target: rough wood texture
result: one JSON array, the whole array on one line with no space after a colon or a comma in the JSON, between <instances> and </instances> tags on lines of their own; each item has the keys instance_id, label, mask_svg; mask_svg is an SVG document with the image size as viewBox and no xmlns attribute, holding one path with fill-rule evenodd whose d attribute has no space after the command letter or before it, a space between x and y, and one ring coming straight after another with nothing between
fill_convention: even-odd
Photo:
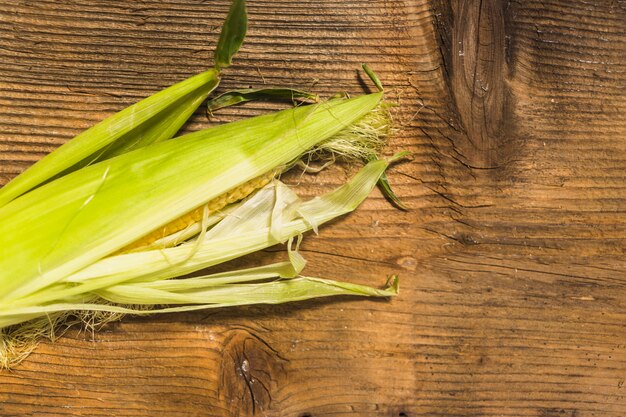
<instances>
[{"instance_id":1,"label":"rough wood texture","mask_svg":"<svg viewBox=\"0 0 626 417\"><path fill-rule=\"evenodd\" d=\"M397 272L402 276L402 294L391 302L342 299L122 320L93 335L72 329L55 343L44 343L17 370L0 374L0 415L166 416L502 416L581 417L626 415L626 3L622 0L481 1L461 0L364 1L342 0L250 0L251 31L222 89L267 84L288 85L326 93L363 91L355 71L361 61L370 63L390 90L400 131L391 141L389 153L405 148L415 153L412 161L395 166L389 177L412 211L397 212L376 192L359 210L304 241L310 273L365 283L382 283L386 274ZM0 181L4 182L84 128L156 90L207 67L228 1L175 0L130 2L79 0L69 2L4 0L0 2ZM339 168L302 181L300 189L306 195L328 189L347 176L345 169ZM264 112L267 106L256 104L221 112L218 122ZM277 248L241 262L249 264L279 256ZM208 123L200 114L187 129L196 129Z\"/></svg>"}]
</instances>

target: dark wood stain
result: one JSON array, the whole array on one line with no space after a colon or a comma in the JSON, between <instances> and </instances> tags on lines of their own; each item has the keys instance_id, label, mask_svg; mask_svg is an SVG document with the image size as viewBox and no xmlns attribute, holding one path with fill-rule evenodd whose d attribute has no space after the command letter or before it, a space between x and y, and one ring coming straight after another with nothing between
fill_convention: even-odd
<instances>
[{"instance_id":1,"label":"dark wood stain","mask_svg":"<svg viewBox=\"0 0 626 417\"><path fill-rule=\"evenodd\" d=\"M374 284L393 272L401 275L401 295L388 302L345 298L143 318L127 318L92 336L73 329L54 343L45 342L15 371L0 373L0 415L97 416L484 416L581 417L626 415L626 324L626 4L622 1L415 0L411 1L250 0L250 33L220 90L267 84L309 88L329 96L339 91L362 92L356 70L361 62L369 62L389 90L399 128L386 153L410 149L414 157L392 168L388 177L412 211L398 212L377 191L354 213L328 226L302 244L309 274ZM131 3L106 0L17 2L0 0L0 184L5 183L39 158L105 116L208 66L229 1L169 0ZM291 177L305 197L327 190L346 179L351 168L338 166L317 176ZM222 111L211 124L257 115L277 106L257 103ZM277 248L233 263L245 267L282 256ZM199 113L185 129L194 130L210 125Z\"/></svg>"}]
</instances>

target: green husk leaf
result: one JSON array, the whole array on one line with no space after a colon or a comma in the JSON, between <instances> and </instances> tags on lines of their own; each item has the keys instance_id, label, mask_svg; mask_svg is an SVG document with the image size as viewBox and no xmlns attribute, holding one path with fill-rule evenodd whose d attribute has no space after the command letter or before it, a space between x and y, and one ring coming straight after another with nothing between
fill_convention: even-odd
<instances>
[{"instance_id":1,"label":"green husk leaf","mask_svg":"<svg viewBox=\"0 0 626 417\"><path fill-rule=\"evenodd\" d=\"M351 211L365 199L387 166L386 161L373 161L367 165L347 183L330 193L299 204L297 214L288 205L282 212L281 229L271 233L272 223L278 214L273 211L280 197L292 200L287 191L277 195L275 185L269 185L240 206L227 219L226 226L213 229L204 237L199 245L192 241L180 246L166 249L117 255L106 258L70 276L61 282L22 298L3 304L0 308L0 325L19 318L16 311L30 312L27 307L54 304L58 301L83 301L97 294L111 301L110 289L120 285L161 289L150 283L188 274L299 236L313 227L308 219L314 218L316 223L320 224ZM294 277L303 269L305 262L289 243L290 265L278 264L281 269L277 275L278 266L273 270L250 270L249 273L273 273L282 278ZM206 279L222 279L221 284L233 283L246 273L237 272L211 276ZM185 288L186 278L173 285L177 288ZM195 289L197 281L189 281ZM249 274L244 280L253 280ZM306 218L299 213L306 213Z\"/></svg>"},{"instance_id":2,"label":"green husk leaf","mask_svg":"<svg viewBox=\"0 0 626 417\"><path fill-rule=\"evenodd\" d=\"M365 72L377 88L379 92L383 92L384 90L383 86L380 80L373 70L366 64L362 64L362 67Z\"/></svg>"},{"instance_id":3,"label":"green husk leaf","mask_svg":"<svg viewBox=\"0 0 626 417\"><path fill-rule=\"evenodd\" d=\"M402 210L408 211L409 209L401 200L395 193L392 188L385 173L383 173L380 178L378 183L384 195L395 205ZM393 163L400 159L407 157L411 155L411 152L405 151L397 154L392 157L389 162Z\"/></svg>"},{"instance_id":4,"label":"green husk leaf","mask_svg":"<svg viewBox=\"0 0 626 417\"><path fill-rule=\"evenodd\" d=\"M295 103L299 101L311 101L315 102L319 101L319 97L315 94L310 93L303 91L287 88L264 88L260 89L243 89L228 91L210 100L207 104L207 111L209 116L214 112L220 109L245 102L260 100L289 100Z\"/></svg>"},{"instance_id":5,"label":"green husk leaf","mask_svg":"<svg viewBox=\"0 0 626 417\"><path fill-rule=\"evenodd\" d=\"M60 311L101 311L126 314L144 315L158 313L168 313L253 304L276 304L323 297L342 295L377 297L391 297L398 294L397 280L393 281L390 286L380 289L367 286L311 277L301 277L292 279L280 280L257 284L242 284L234 286L217 287L203 292L204 299L211 299L212 303L207 303L149 310L114 305L93 303L62 303L19 308L14 310L15 316L26 315L38 316ZM119 299L160 301L181 299L185 297L176 297L175 293L142 291L133 286L133 290L125 295L121 295ZM4 316L0 324L11 321L11 316ZM193 296L186 299L193 300Z\"/></svg>"},{"instance_id":6,"label":"green husk leaf","mask_svg":"<svg viewBox=\"0 0 626 417\"><path fill-rule=\"evenodd\" d=\"M308 277L297 278L260 283L216 286L188 292L174 292L151 289L133 285L114 287L98 292L102 298L117 304L198 304L205 308L209 308L255 304L276 304L329 296L344 295L373 296L392 296L397 294L393 289L376 289L372 287L324 279ZM158 309L151 312L162 312ZM162 310L174 311L170 308Z\"/></svg>"},{"instance_id":7,"label":"green husk leaf","mask_svg":"<svg viewBox=\"0 0 626 417\"><path fill-rule=\"evenodd\" d=\"M174 85L122 110L83 132L36 163L9 183L0 189L0 208L17 197L61 174L65 174L102 159L105 155L112 156L124 151L125 142L131 147L167 139L174 135L190 115L219 83L218 71L209 70ZM109 150L117 148L118 152Z\"/></svg>"},{"instance_id":8,"label":"green husk leaf","mask_svg":"<svg viewBox=\"0 0 626 417\"><path fill-rule=\"evenodd\" d=\"M386 174L383 174L379 180L379 185L381 188L384 195L394 204L399 208L407 212L409 209L395 193L391 187L388 181Z\"/></svg>"},{"instance_id":9,"label":"green husk leaf","mask_svg":"<svg viewBox=\"0 0 626 417\"><path fill-rule=\"evenodd\" d=\"M215 53L215 67L218 71L231 65L233 55L238 51L244 40L247 30L247 13L245 0L233 0L227 17L223 26Z\"/></svg>"},{"instance_id":10,"label":"green husk leaf","mask_svg":"<svg viewBox=\"0 0 626 417\"><path fill-rule=\"evenodd\" d=\"M381 99L380 92L347 100L335 100L310 106L303 106L216 127L181 137L174 141L167 141L147 146L74 172L45 185L0 208L0 281L0 300L5 302L28 294L50 285L135 241L142 236L235 187L298 158L304 151L348 126L374 108ZM121 230L118 224L121 218L127 227Z\"/></svg>"},{"instance_id":11,"label":"green husk leaf","mask_svg":"<svg viewBox=\"0 0 626 417\"><path fill-rule=\"evenodd\" d=\"M171 139L187 120L192 116L195 111L213 90L217 85L212 85L208 88L199 89L181 98L148 122L141 131L132 131L123 137L113 143L95 160L88 165L105 160L148 145L166 140Z\"/></svg>"},{"instance_id":12,"label":"green husk leaf","mask_svg":"<svg viewBox=\"0 0 626 417\"><path fill-rule=\"evenodd\" d=\"M216 64L215 68L189 78L155 94L113 115L85 131L36 163L0 190L0 208L21 195L45 183L79 169L147 145L172 138L181 127L219 83L219 70L230 65L233 56L242 44L247 29L247 19L244 0L234 0L222 30L216 52Z\"/></svg>"}]
</instances>

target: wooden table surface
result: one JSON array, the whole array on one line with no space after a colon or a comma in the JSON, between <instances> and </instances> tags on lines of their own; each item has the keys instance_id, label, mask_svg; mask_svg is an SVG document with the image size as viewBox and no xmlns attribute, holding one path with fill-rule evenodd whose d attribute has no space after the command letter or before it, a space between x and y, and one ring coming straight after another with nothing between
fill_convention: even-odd
<instances>
[{"instance_id":1,"label":"wooden table surface","mask_svg":"<svg viewBox=\"0 0 626 417\"><path fill-rule=\"evenodd\" d=\"M410 149L413 159L393 166L388 177L411 211L395 210L377 190L358 210L305 239L302 250L309 262L307 274L381 286L388 274L399 273L402 293L391 301L338 298L275 306L262 306L125 319L94 333L73 328L53 343L43 342L16 370L0 372L0 416L405 416L520 416L559 417L626 416L626 2L622 0L479 1L465 0L249 0L250 26L248 38L219 90L277 85L309 89L327 96L342 90L358 95L367 86L356 73L361 61L371 64L387 87L398 130L385 154ZM164 87L209 67L221 24L228 7L228 0L151 0L132 2L107 0L37 1L1 0L0 5L0 184L4 183L51 150L104 117ZM337 166L319 175L289 178L305 197L327 190L346 179L351 167ZM187 131L264 112L277 106L257 103L220 112L210 123L199 111ZM274 248L237 262L248 266L283 256L284 248Z\"/></svg>"}]
</instances>

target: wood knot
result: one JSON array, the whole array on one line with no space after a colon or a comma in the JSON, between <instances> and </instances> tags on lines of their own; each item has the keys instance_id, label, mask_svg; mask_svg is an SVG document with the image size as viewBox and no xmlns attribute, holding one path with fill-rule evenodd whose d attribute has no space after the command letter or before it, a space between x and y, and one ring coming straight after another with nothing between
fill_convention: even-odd
<instances>
[{"instance_id":1,"label":"wood knot","mask_svg":"<svg viewBox=\"0 0 626 417\"><path fill-rule=\"evenodd\" d=\"M417 259L414 258L409 256L405 256L398 259L397 259L396 263L403 268L410 271L415 271L417 268Z\"/></svg>"},{"instance_id":2,"label":"wood knot","mask_svg":"<svg viewBox=\"0 0 626 417\"><path fill-rule=\"evenodd\" d=\"M284 377L285 372L284 367L286 360L260 336L247 329L235 329L228 332L224 340L223 355L221 365L219 395L222 404L229 408L232 416L243 416L254 415L269 409L272 401L272 395L276 390L279 380Z\"/></svg>"},{"instance_id":3,"label":"wood knot","mask_svg":"<svg viewBox=\"0 0 626 417\"><path fill-rule=\"evenodd\" d=\"M510 91L507 80L508 68L507 57L508 49L507 42L508 36L506 22L508 17L506 2L494 1L489 2L466 0L454 0L450 2L440 2L438 8L441 12L440 38L445 41L442 49L444 53L443 57L453 102L464 134L455 140L455 149L464 163L471 168L482 169L490 169L500 166L500 159L506 160L509 143L504 139L510 135L512 127Z\"/></svg>"}]
</instances>

